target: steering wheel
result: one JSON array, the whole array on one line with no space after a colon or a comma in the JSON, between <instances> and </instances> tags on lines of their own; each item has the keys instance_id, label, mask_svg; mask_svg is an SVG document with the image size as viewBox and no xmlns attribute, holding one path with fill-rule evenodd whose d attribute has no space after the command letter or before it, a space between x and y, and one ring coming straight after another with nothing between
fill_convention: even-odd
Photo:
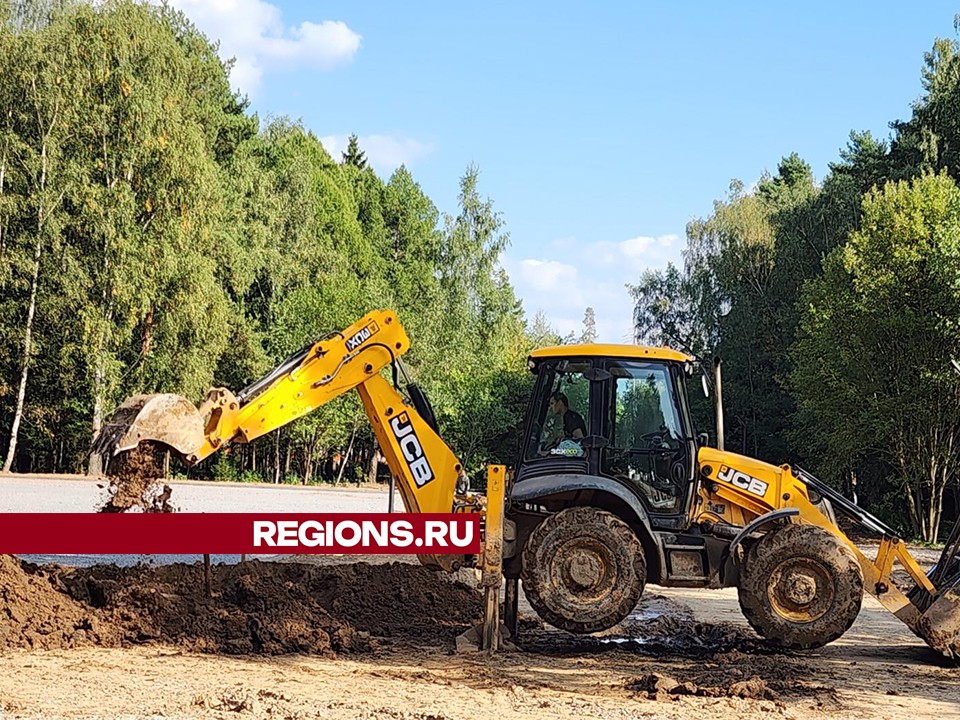
<instances>
[{"instance_id":1,"label":"steering wheel","mask_svg":"<svg viewBox=\"0 0 960 720\"><path fill-rule=\"evenodd\" d=\"M657 431L643 434L639 436L638 440L647 442L646 446L652 449L659 448L665 448L664 441L664 433Z\"/></svg>"}]
</instances>

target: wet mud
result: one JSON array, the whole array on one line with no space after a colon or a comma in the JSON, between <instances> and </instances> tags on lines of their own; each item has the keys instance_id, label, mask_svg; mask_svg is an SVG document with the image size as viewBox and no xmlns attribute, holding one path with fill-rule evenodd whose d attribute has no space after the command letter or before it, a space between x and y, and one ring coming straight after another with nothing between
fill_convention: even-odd
<instances>
[{"instance_id":1,"label":"wet mud","mask_svg":"<svg viewBox=\"0 0 960 720\"><path fill-rule=\"evenodd\" d=\"M624 622L604 633L590 636L579 636L557 630L532 617L522 617L517 643L524 651L548 656L581 657L611 654L615 657L637 656L636 665L645 665L655 657L663 671L643 673L624 682L625 690L644 699L677 703L683 696L771 701L772 707L783 707L783 701L802 700L817 708L836 708L841 704L835 687L810 679L809 660L803 654L784 650L733 623L705 623L697 621L689 607L649 592L634 612Z\"/></svg>"},{"instance_id":2,"label":"wet mud","mask_svg":"<svg viewBox=\"0 0 960 720\"><path fill-rule=\"evenodd\" d=\"M620 624L603 633L583 636L557 630L534 618L526 618L521 624L518 642L524 650L553 655L599 654L618 650L640 655L656 657L665 656L692 659L703 659L734 650L763 654L780 654L780 650L764 640L734 624L696 622L690 608L649 592L634 612Z\"/></svg>"},{"instance_id":3,"label":"wet mud","mask_svg":"<svg viewBox=\"0 0 960 720\"><path fill-rule=\"evenodd\" d=\"M656 672L648 673L626 682L626 688L650 700L665 702L674 701L683 696L690 696L714 698L731 697L756 700L769 700L782 707L782 701L790 699L811 699L821 706L827 705L836 706L841 704L835 688L802 678L802 668L791 665L767 663L760 669L753 663L744 663L741 655L733 654L719 658L718 662L709 664L702 670L667 674Z\"/></svg>"}]
</instances>

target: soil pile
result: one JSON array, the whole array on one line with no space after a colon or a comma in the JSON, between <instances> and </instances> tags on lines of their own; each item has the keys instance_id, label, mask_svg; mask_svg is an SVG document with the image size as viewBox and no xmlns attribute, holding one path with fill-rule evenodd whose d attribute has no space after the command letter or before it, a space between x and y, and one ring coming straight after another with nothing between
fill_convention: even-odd
<instances>
[{"instance_id":1,"label":"soil pile","mask_svg":"<svg viewBox=\"0 0 960 720\"><path fill-rule=\"evenodd\" d=\"M452 646L456 636L478 622L482 616L479 592L424 568L407 564L318 566L252 561L239 565L216 565L212 567L211 597L206 594L202 564L147 567L38 568L5 556L0 577L0 621L0 647L54 648L82 642L100 644L140 644L154 642L177 645L194 651L231 654L265 654L306 653L326 655L370 650L377 642L401 641Z\"/></svg>"},{"instance_id":2,"label":"soil pile","mask_svg":"<svg viewBox=\"0 0 960 720\"><path fill-rule=\"evenodd\" d=\"M169 502L172 491L169 485L159 482L164 476L164 460L166 451L163 446L148 442L143 442L134 449L120 454L110 460L107 470L108 486L108 499L98 512L103 513L118 513L134 511L149 513L165 513L174 512L175 508Z\"/></svg>"},{"instance_id":3,"label":"soil pile","mask_svg":"<svg viewBox=\"0 0 960 720\"><path fill-rule=\"evenodd\" d=\"M117 646L120 635L112 624L104 622L96 610L78 602L68 595L55 589L56 578L42 571L28 572L15 557L0 555L0 649L20 648L57 649L89 645Z\"/></svg>"},{"instance_id":4,"label":"soil pile","mask_svg":"<svg viewBox=\"0 0 960 720\"><path fill-rule=\"evenodd\" d=\"M706 697L733 697L746 699L779 701L802 698L815 701L818 707L840 705L836 688L810 680L809 663L802 657L795 658L783 653L747 653L740 650L729 650L715 655L709 660L675 674L648 673L625 683L628 689L644 694L648 699L663 701L674 700L683 695Z\"/></svg>"},{"instance_id":5,"label":"soil pile","mask_svg":"<svg viewBox=\"0 0 960 720\"><path fill-rule=\"evenodd\" d=\"M703 686L691 681L681 681L674 677L657 673L649 673L629 683L627 688L645 693L649 699L668 699L672 696L685 695L712 697L737 697L755 699L768 699L773 700L777 697L764 680L757 676L732 683L728 686Z\"/></svg>"}]
</instances>

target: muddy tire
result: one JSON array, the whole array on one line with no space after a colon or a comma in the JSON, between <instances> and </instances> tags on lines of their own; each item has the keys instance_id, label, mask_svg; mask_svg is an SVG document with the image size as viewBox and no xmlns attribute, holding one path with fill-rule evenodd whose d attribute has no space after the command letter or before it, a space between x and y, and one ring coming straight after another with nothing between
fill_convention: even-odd
<instances>
[{"instance_id":1,"label":"muddy tire","mask_svg":"<svg viewBox=\"0 0 960 720\"><path fill-rule=\"evenodd\" d=\"M767 534L748 555L741 573L738 591L741 610L752 627L762 636L785 648L806 649L820 647L841 637L850 627L860 612L863 594L863 577L860 565L852 551L828 531L812 525L788 525Z\"/></svg>"},{"instance_id":2,"label":"muddy tire","mask_svg":"<svg viewBox=\"0 0 960 720\"><path fill-rule=\"evenodd\" d=\"M528 538L523 551L521 580L528 602L544 621L560 629L579 634L586 634L608 629L625 619L639 602L646 582L646 565L642 546L634 531L614 514L592 507L573 507L551 515L537 526Z\"/></svg>"}]
</instances>

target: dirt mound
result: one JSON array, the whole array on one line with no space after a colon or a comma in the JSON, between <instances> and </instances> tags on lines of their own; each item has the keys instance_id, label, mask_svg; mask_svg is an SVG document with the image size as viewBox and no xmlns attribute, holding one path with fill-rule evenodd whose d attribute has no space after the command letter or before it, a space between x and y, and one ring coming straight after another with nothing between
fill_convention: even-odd
<instances>
[{"instance_id":1,"label":"dirt mound","mask_svg":"<svg viewBox=\"0 0 960 720\"><path fill-rule=\"evenodd\" d=\"M643 694L650 700L671 701L680 696L719 697L732 697L757 700L770 700L781 706L784 699L800 697L815 699L819 705L840 704L835 689L798 678L803 669L789 666L767 667L760 671L763 675L751 671L757 668L745 670L722 663L704 670L692 672L686 679L654 672L626 682L627 689Z\"/></svg>"},{"instance_id":2,"label":"dirt mound","mask_svg":"<svg viewBox=\"0 0 960 720\"><path fill-rule=\"evenodd\" d=\"M120 513L134 511L149 513L165 513L174 512L174 507L169 502L172 490L169 486L158 481L164 477L164 459L166 451L163 446L149 442L143 442L134 449L120 454L110 460L107 470L108 486L108 499L98 512L103 513Z\"/></svg>"},{"instance_id":3,"label":"dirt mound","mask_svg":"<svg viewBox=\"0 0 960 720\"><path fill-rule=\"evenodd\" d=\"M79 644L138 644L156 642L178 645L195 651L231 654L263 654L306 653L330 655L371 649L377 642L396 640L436 645L448 644L482 617L478 591L445 578L425 568L406 564L317 566L252 561L239 565L213 565L210 597L206 595L202 564L123 568L105 565L86 568L37 568L4 555L0 585L7 621L0 626L0 647L54 648Z\"/></svg>"},{"instance_id":4,"label":"dirt mound","mask_svg":"<svg viewBox=\"0 0 960 720\"><path fill-rule=\"evenodd\" d=\"M28 572L16 558L0 554L0 649L22 648L45 649L57 649L88 645L118 645L119 633L111 624L103 622L97 611L77 601L54 588L55 577L41 571Z\"/></svg>"},{"instance_id":5,"label":"dirt mound","mask_svg":"<svg viewBox=\"0 0 960 720\"><path fill-rule=\"evenodd\" d=\"M720 686L701 686L691 681L680 681L674 677L657 673L649 673L628 683L628 689L646 693L649 699L664 699L669 696L688 695L711 697L737 697L755 699L776 699L776 695L769 687L766 681L757 676L731 683L728 687Z\"/></svg>"}]
</instances>

